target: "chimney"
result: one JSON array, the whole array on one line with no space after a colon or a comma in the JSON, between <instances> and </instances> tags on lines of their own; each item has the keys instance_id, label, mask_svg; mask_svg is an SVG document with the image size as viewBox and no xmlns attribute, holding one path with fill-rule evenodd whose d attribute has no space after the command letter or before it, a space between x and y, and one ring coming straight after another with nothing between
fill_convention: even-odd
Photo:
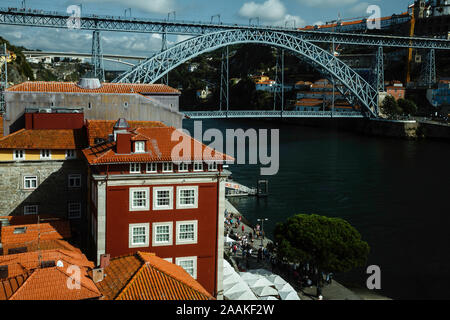
<instances>
[{"instance_id":1,"label":"chimney","mask_svg":"<svg viewBox=\"0 0 450 320\"><path fill-rule=\"evenodd\" d=\"M102 268L103 269L108 267L110 263L110 254L102 254L100 257L100 268Z\"/></svg>"},{"instance_id":2,"label":"chimney","mask_svg":"<svg viewBox=\"0 0 450 320\"><path fill-rule=\"evenodd\" d=\"M103 281L104 277L104 269L102 268L96 268L98 269L93 269L93 281L94 283L98 283L102 281Z\"/></svg>"}]
</instances>

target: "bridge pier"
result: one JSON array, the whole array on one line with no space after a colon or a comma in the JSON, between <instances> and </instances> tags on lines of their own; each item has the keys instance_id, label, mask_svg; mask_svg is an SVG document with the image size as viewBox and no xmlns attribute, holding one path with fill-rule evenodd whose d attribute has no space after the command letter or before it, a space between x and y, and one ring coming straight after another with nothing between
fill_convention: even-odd
<instances>
[{"instance_id":1,"label":"bridge pier","mask_svg":"<svg viewBox=\"0 0 450 320\"><path fill-rule=\"evenodd\" d=\"M162 39L161 52L163 52L167 50L167 35L166 28L164 28L164 32L162 34ZM161 79L161 83L167 85L169 85L169 73L167 73L166 76L162 77Z\"/></svg>"},{"instance_id":2,"label":"bridge pier","mask_svg":"<svg viewBox=\"0 0 450 320\"><path fill-rule=\"evenodd\" d=\"M278 101L280 102L281 111L285 110L284 109L284 63L285 51L283 48L281 51L281 56L280 53L280 49L275 49L277 50L276 59L276 73L275 80L276 86L274 90L274 112L276 109ZM280 81L279 76L279 72L281 69L281 87L278 87L278 85ZM280 92L278 89L280 88Z\"/></svg>"},{"instance_id":3,"label":"bridge pier","mask_svg":"<svg viewBox=\"0 0 450 320\"><path fill-rule=\"evenodd\" d=\"M222 50L221 69L220 92L220 98L219 107L220 111L222 111L224 106L224 102L225 100L225 105L227 112L229 109L229 47L227 46Z\"/></svg>"},{"instance_id":4,"label":"bridge pier","mask_svg":"<svg viewBox=\"0 0 450 320\"><path fill-rule=\"evenodd\" d=\"M421 79L421 81L426 87L431 88L436 82L436 64L435 53L435 49L429 49L427 52L425 60L422 66Z\"/></svg>"},{"instance_id":5,"label":"bridge pier","mask_svg":"<svg viewBox=\"0 0 450 320\"><path fill-rule=\"evenodd\" d=\"M6 47L6 43L4 43L3 48L3 52L0 56L1 57L3 58L0 65L0 115L4 113L6 110L6 104L5 100L4 93L8 85L7 74L7 60L8 56Z\"/></svg>"},{"instance_id":6,"label":"bridge pier","mask_svg":"<svg viewBox=\"0 0 450 320\"><path fill-rule=\"evenodd\" d=\"M379 92L384 92L385 90L384 77L384 51L382 46L379 46L377 50L376 59L376 83L375 87L378 91Z\"/></svg>"},{"instance_id":7,"label":"bridge pier","mask_svg":"<svg viewBox=\"0 0 450 320\"><path fill-rule=\"evenodd\" d=\"M92 62L94 69L94 76L100 80L100 82L104 82L105 80L105 75L103 61L103 54L101 42L101 36L99 31L95 30L93 33L92 42Z\"/></svg>"}]
</instances>

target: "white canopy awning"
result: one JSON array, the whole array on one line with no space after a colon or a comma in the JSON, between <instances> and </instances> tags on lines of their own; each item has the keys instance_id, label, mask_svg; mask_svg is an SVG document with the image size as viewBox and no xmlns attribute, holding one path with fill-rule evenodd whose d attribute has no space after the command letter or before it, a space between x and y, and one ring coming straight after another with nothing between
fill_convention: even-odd
<instances>
[{"instance_id":1,"label":"white canopy awning","mask_svg":"<svg viewBox=\"0 0 450 320\"><path fill-rule=\"evenodd\" d=\"M224 296L228 299L231 300L258 300L258 298L254 295L252 291L249 290L247 291L233 294L229 296Z\"/></svg>"},{"instance_id":2,"label":"white canopy awning","mask_svg":"<svg viewBox=\"0 0 450 320\"><path fill-rule=\"evenodd\" d=\"M275 289L271 287L253 287L252 290L256 296L260 297L271 296L276 296L278 295L278 291Z\"/></svg>"},{"instance_id":3,"label":"white canopy awning","mask_svg":"<svg viewBox=\"0 0 450 320\"><path fill-rule=\"evenodd\" d=\"M283 292L279 292L279 297L280 295L281 300L301 300L298 295L297 292L293 291L287 292L289 291L281 291Z\"/></svg>"},{"instance_id":4,"label":"white canopy awning","mask_svg":"<svg viewBox=\"0 0 450 320\"><path fill-rule=\"evenodd\" d=\"M275 274L271 274L273 275L266 276L267 281L268 280L275 285L285 285L287 283L284 279L277 275Z\"/></svg>"},{"instance_id":5,"label":"white canopy awning","mask_svg":"<svg viewBox=\"0 0 450 320\"><path fill-rule=\"evenodd\" d=\"M261 277L257 279L248 280L246 281L250 288L257 287L269 287L274 286L273 283L272 283L265 278L263 277Z\"/></svg>"}]
</instances>

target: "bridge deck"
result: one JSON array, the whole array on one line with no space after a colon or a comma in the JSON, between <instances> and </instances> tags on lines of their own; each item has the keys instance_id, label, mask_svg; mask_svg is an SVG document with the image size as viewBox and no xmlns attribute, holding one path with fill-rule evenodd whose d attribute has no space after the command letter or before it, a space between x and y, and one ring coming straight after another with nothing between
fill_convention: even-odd
<instances>
[{"instance_id":1,"label":"bridge deck","mask_svg":"<svg viewBox=\"0 0 450 320\"><path fill-rule=\"evenodd\" d=\"M187 119L214 119L237 118L364 118L363 114L355 111L353 112L309 111L258 111L249 110L245 111L202 111L184 112Z\"/></svg>"}]
</instances>

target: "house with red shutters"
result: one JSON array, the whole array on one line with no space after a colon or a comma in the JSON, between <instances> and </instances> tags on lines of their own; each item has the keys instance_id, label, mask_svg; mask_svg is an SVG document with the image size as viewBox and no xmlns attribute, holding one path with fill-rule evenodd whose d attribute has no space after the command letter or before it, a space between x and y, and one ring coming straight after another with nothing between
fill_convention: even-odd
<instances>
[{"instance_id":1,"label":"house with red shutters","mask_svg":"<svg viewBox=\"0 0 450 320\"><path fill-rule=\"evenodd\" d=\"M138 251L154 253L158 256L181 267L204 287L211 295L220 299L222 294L223 247L225 196L225 181L229 173L223 170L223 164L234 159L214 150L176 129L157 122L119 121L86 121L87 132L89 147L82 151L89 167L88 172L89 203L87 216L91 239L93 256L99 264L101 255L108 254L113 258L133 254ZM189 148L177 153L172 151L180 146L180 141Z\"/></svg>"}]
</instances>

